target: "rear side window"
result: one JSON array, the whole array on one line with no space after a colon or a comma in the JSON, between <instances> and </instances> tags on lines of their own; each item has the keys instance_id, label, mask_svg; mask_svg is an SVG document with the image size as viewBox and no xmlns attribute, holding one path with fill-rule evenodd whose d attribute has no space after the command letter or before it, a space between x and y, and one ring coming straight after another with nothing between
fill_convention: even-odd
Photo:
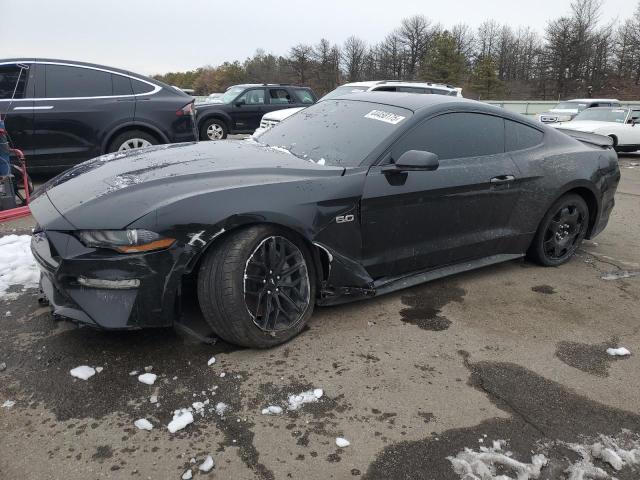
<instances>
[{"instance_id":1,"label":"rear side window","mask_svg":"<svg viewBox=\"0 0 640 480\"><path fill-rule=\"evenodd\" d=\"M293 92L298 101L298 103L307 104L313 104L315 101L313 96L309 90L303 89L294 89Z\"/></svg>"},{"instance_id":2,"label":"rear side window","mask_svg":"<svg viewBox=\"0 0 640 480\"><path fill-rule=\"evenodd\" d=\"M294 103L294 102L289 93L286 89L275 89L271 88L273 89L269 89L269 98L271 104L285 104Z\"/></svg>"},{"instance_id":3,"label":"rear side window","mask_svg":"<svg viewBox=\"0 0 640 480\"><path fill-rule=\"evenodd\" d=\"M540 131L532 127L516 122L508 120L505 120L505 133L506 151L515 151L522 150L534 147L542 143L544 134Z\"/></svg>"},{"instance_id":4,"label":"rear side window","mask_svg":"<svg viewBox=\"0 0 640 480\"><path fill-rule=\"evenodd\" d=\"M45 98L52 98L92 97L99 96L112 96L112 82L110 73L92 69L72 66L54 65L47 64L45 71Z\"/></svg>"},{"instance_id":5,"label":"rear side window","mask_svg":"<svg viewBox=\"0 0 640 480\"><path fill-rule=\"evenodd\" d=\"M19 99L24 98L25 94L28 72L27 70L22 70L16 65L2 65L0 68L0 99L8 99L15 98Z\"/></svg>"},{"instance_id":6,"label":"rear side window","mask_svg":"<svg viewBox=\"0 0 640 480\"><path fill-rule=\"evenodd\" d=\"M418 87L398 87L397 91L400 92L409 93L428 94L433 92L429 89L422 88Z\"/></svg>"},{"instance_id":7,"label":"rear side window","mask_svg":"<svg viewBox=\"0 0 640 480\"><path fill-rule=\"evenodd\" d=\"M151 93L154 89L154 86L153 86L149 84L132 78L131 83L133 88L134 94L139 95Z\"/></svg>"},{"instance_id":8,"label":"rear side window","mask_svg":"<svg viewBox=\"0 0 640 480\"><path fill-rule=\"evenodd\" d=\"M132 95L133 93L131 82L131 78L123 76L123 75L111 74L112 79L113 95Z\"/></svg>"},{"instance_id":9,"label":"rear side window","mask_svg":"<svg viewBox=\"0 0 640 480\"><path fill-rule=\"evenodd\" d=\"M419 150L428 151L436 154L442 159L477 157L504 153L505 149L504 120L500 117L476 113L449 113L431 119L421 124L399 140L393 150L393 159L397 160L406 150Z\"/></svg>"}]
</instances>

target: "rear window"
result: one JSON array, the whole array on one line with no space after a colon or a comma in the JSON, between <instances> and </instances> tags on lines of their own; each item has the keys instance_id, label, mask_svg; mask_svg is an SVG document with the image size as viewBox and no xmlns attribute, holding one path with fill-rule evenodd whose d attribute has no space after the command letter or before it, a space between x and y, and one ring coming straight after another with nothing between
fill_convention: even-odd
<instances>
[{"instance_id":1,"label":"rear window","mask_svg":"<svg viewBox=\"0 0 640 480\"><path fill-rule=\"evenodd\" d=\"M150 93L154 90L154 86L150 84L135 79L131 79L131 83L133 88L134 93L137 95L146 94Z\"/></svg>"},{"instance_id":2,"label":"rear window","mask_svg":"<svg viewBox=\"0 0 640 480\"><path fill-rule=\"evenodd\" d=\"M284 149L301 158L322 164L346 167L360 165L373 150L408 121L414 112L398 107L367 102L342 100L327 100L312 105L263 133L257 138L257 142L273 147Z\"/></svg>"},{"instance_id":3,"label":"rear window","mask_svg":"<svg viewBox=\"0 0 640 480\"><path fill-rule=\"evenodd\" d=\"M293 91L295 96L299 103L306 104L311 104L315 103L315 100L313 96L309 90L305 89L294 89Z\"/></svg>"},{"instance_id":4,"label":"rear window","mask_svg":"<svg viewBox=\"0 0 640 480\"><path fill-rule=\"evenodd\" d=\"M542 132L532 127L505 119L505 131L506 151L516 151L531 148L541 144L544 136Z\"/></svg>"},{"instance_id":5,"label":"rear window","mask_svg":"<svg viewBox=\"0 0 640 480\"><path fill-rule=\"evenodd\" d=\"M45 73L45 98L61 98L84 97L107 96L112 95L112 86L111 73L82 67L46 64Z\"/></svg>"}]
</instances>

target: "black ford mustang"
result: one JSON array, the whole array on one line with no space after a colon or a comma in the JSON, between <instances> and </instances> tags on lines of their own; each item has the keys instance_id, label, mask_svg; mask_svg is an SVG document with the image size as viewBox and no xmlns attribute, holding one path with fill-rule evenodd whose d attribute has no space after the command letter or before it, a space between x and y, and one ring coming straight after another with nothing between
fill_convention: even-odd
<instances>
[{"instance_id":1,"label":"black ford mustang","mask_svg":"<svg viewBox=\"0 0 640 480\"><path fill-rule=\"evenodd\" d=\"M252 140L162 146L98 157L54 178L41 189L30 206L38 224L31 246L42 271L42 288L57 313L80 322L111 329L169 326L180 320L184 301L195 288L200 309L213 330L226 341L253 347L269 347L300 333L316 305L326 305L377 295L456 273L528 255L542 265L557 266L569 260L585 237L596 236L607 224L621 172L609 138L583 134L577 139L522 117L481 103L451 97L389 93L365 93L318 103Z\"/></svg>"}]
</instances>

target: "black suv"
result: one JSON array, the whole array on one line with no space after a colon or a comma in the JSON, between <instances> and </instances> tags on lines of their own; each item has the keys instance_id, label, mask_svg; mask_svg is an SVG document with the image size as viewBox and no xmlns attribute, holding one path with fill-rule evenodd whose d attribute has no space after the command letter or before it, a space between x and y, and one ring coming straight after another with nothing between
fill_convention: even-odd
<instances>
[{"instance_id":1,"label":"black suv","mask_svg":"<svg viewBox=\"0 0 640 480\"><path fill-rule=\"evenodd\" d=\"M58 171L105 153L142 147L155 144L181 142L198 140L194 117L194 99L180 90L157 81L128 71L87 63L45 59L0 59L0 113L6 114L6 127L13 144L27 155L29 171Z\"/></svg>"},{"instance_id":2,"label":"black suv","mask_svg":"<svg viewBox=\"0 0 640 480\"><path fill-rule=\"evenodd\" d=\"M196 105L198 130L201 140L214 140L226 138L227 134L239 134L252 133L258 128L263 115L272 111L295 107L306 107L316 102L316 96L310 88L285 84L245 84L229 87L224 94L211 103Z\"/></svg>"}]
</instances>

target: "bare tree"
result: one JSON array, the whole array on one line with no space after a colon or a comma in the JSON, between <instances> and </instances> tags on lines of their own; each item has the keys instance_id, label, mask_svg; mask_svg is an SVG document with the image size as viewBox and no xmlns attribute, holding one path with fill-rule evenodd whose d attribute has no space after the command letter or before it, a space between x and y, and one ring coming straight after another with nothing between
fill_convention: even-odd
<instances>
[{"instance_id":1,"label":"bare tree","mask_svg":"<svg viewBox=\"0 0 640 480\"><path fill-rule=\"evenodd\" d=\"M367 47L366 43L361 39L355 36L350 36L344 43L342 51L342 59L348 80L352 82L360 80L361 73L363 62Z\"/></svg>"},{"instance_id":2,"label":"bare tree","mask_svg":"<svg viewBox=\"0 0 640 480\"><path fill-rule=\"evenodd\" d=\"M406 66L405 76L409 79L415 78L419 62L425 55L430 34L430 30L431 22L423 15L415 15L402 20L401 26L397 32L397 36L400 42L403 46L406 54L405 58Z\"/></svg>"},{"instance_id":3,"label":"bare tree","mask_svg":"<svg viewBox=\"0 0 640 480\"><path fill-rule=\"evenodd\" d=\"M304 85L307 81L308 75L312 60L313 49L311 46L303 44L299 44L291 48L289 55L289 63L295 75L297 82Z\"/></svg>"}]
</instances>

